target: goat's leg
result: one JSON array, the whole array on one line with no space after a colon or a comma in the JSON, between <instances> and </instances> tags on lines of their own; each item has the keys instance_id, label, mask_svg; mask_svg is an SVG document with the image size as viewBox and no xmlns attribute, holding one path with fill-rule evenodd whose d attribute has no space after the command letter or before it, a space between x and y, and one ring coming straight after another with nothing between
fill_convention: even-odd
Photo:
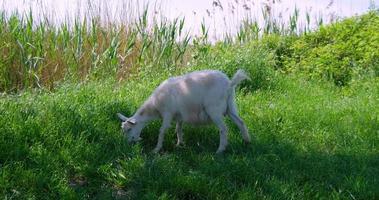
<instances>
[{"instance_id":1,"label":"goat's leg","mask_svg":"<svg viewBox=\"0 0 379 200\"><path fill-rule=\"evenodd\" d=\"M172 118L171 116L165 116L163 119L162 125L160 129L160 133L159 133L157 145L155 149L153 151L154 153L158 153L162 147L163 145L164 137L166 129L168 129L170 126Z\"/></svg>"},{"instance_id":2,"label":"goat's leg","mask_svg":"<svg viewBox=\"0 0 379 200\"><path fill-rule=\"evenodd\" d=\"M235 113L229 112L228 114L231 119L238 127L240 131L241 135L243 139L246 143L250 143L251 139L246 126L242 119L239 117L237 113Z\"/></svg>"},{"instance_id":3,"label":"goat's leg","mask_svg":"<svg viewBox=\"0 0 379 200\"><path fill-rule=\"evenodd\" d=\"M220 131L220 141L218 149L216 152L216 153L220 153L224 152L228 143L227 138L227 128L222 118L220 118L214 121L218 127Z\"/></svg>"},{"instance_id":4,"label":"goat's leg","mask_svg":"<svg viewBox=\"0 0 379 200\"><path fill-rule=\"evenodd\" d=\"M218 115L216 116L210 116L212 120L216 125L219 129L220 133L220 141L218 149L216 152L218 154L219 154L225 151L226 147L228 143L227 138L227 128L223 120L223 119L222 115Z\"/></svg>"},{"instance_id":5,"label":"goat's leg","mask_svg":"<svg viewBox=\"0 0 379 200\"><path fill-rule=\"evenodd\" d=\"M177 142L177 146L181 146L179 145L184 144L183 139L183 134L182 125L182 121L177 121L176 126Z\"/></svg>"}]
</instances>

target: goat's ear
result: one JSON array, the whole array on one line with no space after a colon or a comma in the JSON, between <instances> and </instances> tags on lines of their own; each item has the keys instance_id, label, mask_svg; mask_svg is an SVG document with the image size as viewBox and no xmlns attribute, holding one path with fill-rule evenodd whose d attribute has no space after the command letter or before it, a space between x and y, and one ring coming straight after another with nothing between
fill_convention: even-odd
<instances>
[{"instance_id":1,"label":"goat's ear","mask_svg":"<svg viewBox=\"0 0 379 200\"><path fill-rule=\"evenodd\" d=\"M118 118L123 122L127 121L129 119L120 113L117 113Z\"/></svg>"},{"instance_id":2,"label":"goat's ear","mask_svg":"<svg viewBox=\"0 0 379 200\"><path fill-rule=\"evenodd\" d=\"M136 120L132 118L128 118L130 119L127 119L127 122L133 125L137 124L136 123Z\"/></svg>"}]
</instances>

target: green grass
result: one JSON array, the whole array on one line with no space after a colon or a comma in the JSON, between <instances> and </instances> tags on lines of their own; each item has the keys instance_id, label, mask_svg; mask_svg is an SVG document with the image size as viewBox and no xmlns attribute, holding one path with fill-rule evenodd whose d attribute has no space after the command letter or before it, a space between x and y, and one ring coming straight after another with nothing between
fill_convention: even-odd
<instances>
[{"instance_id":1,"label":"green grass","mask_svg":"<svg viewBox=\"0 0 379 200\"><path fill-rule=\"evenodd\" d=\"M377 46L377 12L371 12L362 16L348 19L312 32L307 29L301 34L297 34L297 12L291 19L291 27L280 27L275 20L267 23L262 33L253 21L245 23L237 35L215 44L208 43L207 28L202 23L202 34L189 43L188 36L182 32L184 21L154 23L151 29L147 26L147 16L144 12L132 27L101 26L98 21L93 21L89 30L84 22L77 22L71 31L67 26L54 27L43 24L33 27L31 14L26 20L14 15L10 18L0 15L0 92L0 146L0 198L7 199L379 199L379 107L379 90ZM236 127L228 118L229 144L224 155L215 155L219 140L218 130L213 126L200 127L184 126L185 147L177 147L173 126L166 137L162 153L158 155L151 153L156 144L160 122L152 122L142 132L143 142L131 146L124 140L116 112L132 115L159 83L171 76L199 69L218 69L230 76L239 68L244 68L253 80L241 84L237 91L237 102L240 114L246 123L253 139L251 144L244 145Z\"/></svg>"},{"instance_id":2,"label":"green grass","mask_svg":"<svg viewBox=\"0 0 379 200\"><path fill-rule=\"evenodd\" d=\"M103 83L91 83L83 85L63 85L54 93L33 91L11 96L1 97L0 104L1 169L0 176L0 195L6 198L34 198L38 199L53 198L113 198L120 197L150 199L160 198L165 199L247 199L251 198L268 199L307 199L311 198L338 199L373 199L379 196L379 182L376 176L378 173L379 111L377 107L379 100L379 81L375 79L356 83L349 89L341 89L329 83L308 81L302 78L277 75L280 80L281 86L274 89L263 89L244 95L238 91L237 100L241 114L254 138L252 144L244 145L236 127L228 120L230 144L225 154L221 156L214 155L218 144L218 133L216 127L184 127L186 147L179 148L175 147L175 136L173 128L169 129L164 145L164 151L159 155L150 154L156 143L160 122L151 123L142 133L143 141L137 145L129 147L121 135L120 124L114 113L121 111L130 115L142 102L159 82L139 84L133 83L119 85L113 82Z\"/></svg>"}]
</instances>

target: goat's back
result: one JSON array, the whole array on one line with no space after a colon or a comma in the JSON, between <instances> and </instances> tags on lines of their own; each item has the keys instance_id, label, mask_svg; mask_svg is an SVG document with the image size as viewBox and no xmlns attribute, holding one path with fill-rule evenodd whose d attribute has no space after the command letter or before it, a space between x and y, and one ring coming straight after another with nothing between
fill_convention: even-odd
<instances>
[{"instance_id":1,"label":"goat's back","mask_svg":"<svg viewBox=\"0 0 379 200\"><path fill-rule=\"evenodd\" d=\"M210 96L216 98L221 96L225 93L227 88L229 88L230 81L226 75L219 71L213 70L206 70L202 71L197 71L193 72L180 76L170 78L163 82L161 84L154 92L156 94L166 94L177 97L196 97L196 99L208 98Z\"/></svg>"},{"instance_id":2,"label":"goat's back","mask_svg":"<svg viewBox=\"0 0 379 200\"><path fill-rule=\"evenodd\" d=\"M212 106L217 107L224 112L226 111L228 94L229 93L230 81L228 77L220 71L212 70L205 70L203 71L198 71L189 73L182 76L174 77L166 80L156 89L151 97L157 107L161 113L168 112L177 114L186 121L198 121L200 122L206 120L205 109ZM200 116L204 116L202 120Z\"/></svg>"}]
</instances>

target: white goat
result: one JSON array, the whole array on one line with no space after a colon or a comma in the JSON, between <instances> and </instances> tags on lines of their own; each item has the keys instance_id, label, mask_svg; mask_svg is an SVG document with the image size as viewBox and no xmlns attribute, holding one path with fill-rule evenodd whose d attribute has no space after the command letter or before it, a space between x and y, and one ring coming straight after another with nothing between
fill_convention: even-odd
<instances>
[{"instance_id":1,"label":"white goat","mask_svg":"<svg viewBox=\"0 0 379 200\"><path fill-rule=\"evenodd\" d=\"M135 142L141 140L140 135L143 128L147 122L155 119L162 118L163 120L158 139L157 145L153 152L158 153L162 147L165 131L170 125L173 120L176 121L177 145L183 144L182 122L193 124L205 124L212 122L216 124L220 131L220 143L216 153L222 153L225 149L227 145L227 128L223 120L226 113L238 127L245 142L250 143L250 138L246 126L238 114L235 102L235 88L242 80L250 78L242 70L238 70L230 81L226 75L219 71L211 70L205 70L203 71L197 71L181 76L170 78L161 83L132 117L128 118L117 112L118 117L122 120L122 128L129 142Z\"/></svg>"}]
</instances>

